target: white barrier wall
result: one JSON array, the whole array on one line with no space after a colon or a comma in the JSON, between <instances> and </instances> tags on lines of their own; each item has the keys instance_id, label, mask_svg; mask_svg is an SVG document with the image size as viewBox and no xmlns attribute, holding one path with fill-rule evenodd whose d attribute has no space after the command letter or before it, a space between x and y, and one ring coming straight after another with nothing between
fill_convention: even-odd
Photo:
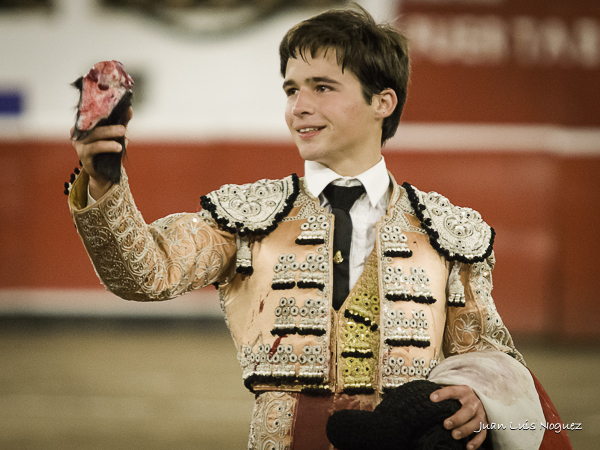
<instances>
[{"instance_id":1,"label":"white barrier wall","mask_svg":"<svg viewBox=\"0 0 600 450\"><path fill-rule=\"evenodd\" d=\"M225 36L203 37L191 36L135 13L126 13L101 7L96 0L55 0L56 7L53 13L12 12L0 11L0 91L15 90L24 96L24 112L18 117L0 115L0 138L39 137L65 137L74 120L74 108L78 98L77 91L69 84L84 73L97 61L112 59L120 60L130 73L141 75L141 102L130 127L131 137L201 139L226 137L259 138L288 136L283 118L284 98L279 71L278 45L285 32L296 23L320 11L300 10L279 14L252 28ZM387 20L397 12L397 2L393 0L360 1L378 18Z\"/></svg>"}]
</instances>

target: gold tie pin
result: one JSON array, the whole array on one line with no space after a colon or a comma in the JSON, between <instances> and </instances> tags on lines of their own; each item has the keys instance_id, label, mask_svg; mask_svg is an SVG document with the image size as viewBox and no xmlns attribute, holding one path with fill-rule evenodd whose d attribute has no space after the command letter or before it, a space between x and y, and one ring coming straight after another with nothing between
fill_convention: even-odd
<instances>
[{"instance_id":1,"label":"gold tie pin","mask_svg":"<svg viewBox=\"0 0 600 450\"><path fill-rule=\"evenodd\" d=\"M344 260L342 256L341 251L338 250L333 259L333 261L335 264L339 264L344 261Z\"/></svg>"}]
</instances>

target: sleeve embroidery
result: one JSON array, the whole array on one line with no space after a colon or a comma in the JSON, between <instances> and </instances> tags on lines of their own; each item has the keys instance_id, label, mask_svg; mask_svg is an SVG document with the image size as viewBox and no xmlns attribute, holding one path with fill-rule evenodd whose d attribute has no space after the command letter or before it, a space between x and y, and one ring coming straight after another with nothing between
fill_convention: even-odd
<instances>
[{"instance_id":1,"label":"sleeve embroidery","mask_svg":"<svg viewBox=\"0 0 600 450\"><path fill-rule=\"evenodd\" d=\"M449 308L443 346L444 354L448 356L470 352L492 349L501 351L508 354L525 365L525 361L514 345L511 335L503 323L498 313L491 295L492 287L492 270L495 262L493 253L485 261L463 266L461 270L461 278L465 289L466 305L462 308Z\"/></svg>"},{"instance_id":2,"label":"sleeve embroidery","mask_svg":"<svg viewBox=\"0 0 600 450\"><path fill-rule=\"evenodd\" d=\"M128 187L127 177L124 172L121 183L113 186L105 198L93 205L80 211L72 207L72 213L78 230L98 275L109 290L122 298L134 300L166 300L218 281L224 274L235 251L235 244L232 236L213 228L202 219L202 214L174 214L147 225L136 207Z\"/></svg>"}]
</instances>

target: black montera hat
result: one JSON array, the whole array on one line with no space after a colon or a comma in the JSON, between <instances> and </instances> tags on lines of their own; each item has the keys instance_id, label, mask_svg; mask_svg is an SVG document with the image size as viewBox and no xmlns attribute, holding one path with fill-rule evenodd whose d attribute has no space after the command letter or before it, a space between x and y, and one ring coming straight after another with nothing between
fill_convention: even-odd
<instances>
[{"instance_id":1,"label":"black montera hat","mask_svg":"<svg viewBox=\"0 0 600 450\"><path fill-rule=\"evenodd\" d=\"M458 400L445 400L438 402L432 402L429 397L431 393L441 388L441 385L425 380L417 380L405 384L388 392L374 411L345 410L337 411L329 418L326 429L328 438L337 450L363 450L367 449L390 450L463 450L472 437L456 440L451 436L451 432L443 427L443 421L460 409L461 405ZM492 450L487 439L485 448Z\"/></svg>"}]
</instances>

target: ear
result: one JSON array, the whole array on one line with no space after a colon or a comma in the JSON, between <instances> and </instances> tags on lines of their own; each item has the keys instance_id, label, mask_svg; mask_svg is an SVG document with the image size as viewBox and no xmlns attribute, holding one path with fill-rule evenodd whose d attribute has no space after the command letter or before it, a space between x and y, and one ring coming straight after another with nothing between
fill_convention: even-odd
<instances>
[{"instance_id":1,"label":"ear","mask_svg":"<svg viewBox=\"0 0 600 450\"><path fill-rule=\"evenodd\" d=\"M373 104L375 108L375 112L377 117L382 119L391 115L394 111L398 103L397 95L394 90L390 88L386 88L380 93L373 96L372 104Z\"/></svg>"}]
</instances>

